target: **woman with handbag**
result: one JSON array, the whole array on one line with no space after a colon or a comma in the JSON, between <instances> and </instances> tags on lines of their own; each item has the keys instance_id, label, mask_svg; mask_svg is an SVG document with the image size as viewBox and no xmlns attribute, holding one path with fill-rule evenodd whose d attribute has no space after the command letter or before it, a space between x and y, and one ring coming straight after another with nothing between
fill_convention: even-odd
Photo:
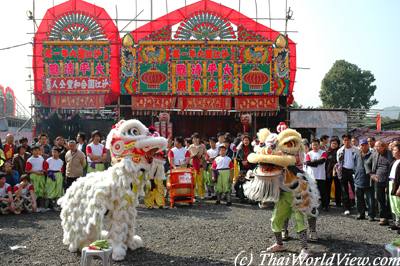
<instances>
[{"instance_id":1,"label":"woman with handbag","mask_svg":"<svg viewBox=\"0 0 400 266\"><path fill-rule=\"evenodd\" d=\"M400 234L400 142L393 145L392 153L395 160L391 165L389 179L389 186L390 196L389 198L390 202L391 210L394 215L395 219L395 224L391 228L396 231Z\"/></svg>"}]
</instances>

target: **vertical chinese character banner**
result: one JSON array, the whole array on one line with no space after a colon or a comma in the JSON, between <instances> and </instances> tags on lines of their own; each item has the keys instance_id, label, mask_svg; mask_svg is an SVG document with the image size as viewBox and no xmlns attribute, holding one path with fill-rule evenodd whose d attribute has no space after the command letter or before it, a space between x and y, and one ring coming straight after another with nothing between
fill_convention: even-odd
<instances>
[{"instance_id":1,"label":"vertical chinese character banner","mask_svg":"<svg viewBox=\"0 0 400 266\"><path fill-rule=\"evenodd\" d=\"M111 88L110 71L110 47L108 41L86 42L75 41L66 43L61 41L48 41L43 44L44 72L43 92L53 94L89 94L87 93L104 94L110 92Z\"/></svg>"},{"instance_id":2,"label":"vertical chinese character banner","mask_svg":"<svg viewBox=\"0 0 400 266\"><path fill-rule=\"evenodd\" d=\"M200 46L176 46L171 47L171 92L180 95L227 95L232 94L238 90L238 80L239 78L237 74L238 70L237 64L232 63L235 56L235 48L231 47L213 46L206 47Z\"/></svg>"}]
</instances>

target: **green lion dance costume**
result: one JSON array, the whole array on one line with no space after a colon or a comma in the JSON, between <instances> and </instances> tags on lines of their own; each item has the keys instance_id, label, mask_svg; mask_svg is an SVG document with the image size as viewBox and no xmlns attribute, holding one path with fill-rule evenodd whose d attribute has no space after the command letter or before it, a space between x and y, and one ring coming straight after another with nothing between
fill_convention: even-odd
<instances>
[{"instance_id":1,"label":"green lion dance costume","mask_svg":"<svg viewBox=\"0 0 400 266\"><path fill-rule=\"evenodd\" d=\"M318 212L317 208L319 204L319 194L314 180L307 178L306 174L295 167L296 161L296 155L303 151L302 140L301 135L296 131L292 129L287 129L278 134L272 133L267 129L262 129L257 133L260 143L255 149L255 153L248 155L248 161L258 165L254 170L248 172L246 177L250 180L244 184L244 193L249 199L263 203L266 202L274 202L275 204L271 221L271 226L276 238L276 243L267 249L268 252L277 252L285 250L282 240L282 231L286 220L293 216L296 224L295 228L300 238L302 245L300 256L307 257L309 253L307 247L307 228L305 222L307 216L317 216Z\"/></svg>"}]
</instances>

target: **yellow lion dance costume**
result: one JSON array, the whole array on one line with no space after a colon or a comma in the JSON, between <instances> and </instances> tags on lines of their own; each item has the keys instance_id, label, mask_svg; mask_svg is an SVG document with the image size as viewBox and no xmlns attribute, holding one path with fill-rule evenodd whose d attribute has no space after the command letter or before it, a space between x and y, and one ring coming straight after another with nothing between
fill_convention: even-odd
<instances>
[{"instance_id":1,"label":"yellow lion dance costume","mask_svg":"<svg viewBox=\"0 0 400 266\"><path fill-rule=\"evenodd\" d=\"M302 140L301 135L296 131L292 129L287 129L278 134L272 133L267 129L262 129L257 133L260 143L255 149L255 153L248 155L248 161L258 165L255 169L248 172L246 177L250 180L244 184L244 194L251 200L257 201L262 203L267 202L274 202L275 204L271 221L271 226L276 238L276 243L266 250L270 252L277 252L285 250L282 240L282 232L286 220L290 218L293 213L296 224L296 230L300 237L302 244L302 249L299 256L307 257L309 253L307 247L307 230L305 224L306 216L312 216L316 217L318 215L319 193L315 181L307 177L305 173L295 167L297 154L303 151Z\"/></svg>"}]
</instances>

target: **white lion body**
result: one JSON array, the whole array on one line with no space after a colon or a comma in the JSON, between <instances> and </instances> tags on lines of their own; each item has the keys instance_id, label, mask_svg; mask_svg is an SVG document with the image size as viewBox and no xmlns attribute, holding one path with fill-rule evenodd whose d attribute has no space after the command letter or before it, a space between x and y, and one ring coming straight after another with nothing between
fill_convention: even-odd
<instances>
[{"instance_id":1,"label":"white lion body","mask_svg":"<svg viewBox=\"0 0 400 266\"><path fill-rule=\"evenodd\" d=\"M140 237L136 235L136 222L138 199L139 195L143 195L144 180L148 172L152 169L160 168L159 161L155 160L150 164L143 158L134 162L130 156L123 158L107 170L102 172L94 172L87 175L76 180L66 192L64 196L59 199L58 203L62 208L60 216L64 234L63 243L69 246L70 252L75 252L88 245L92 242L99 239L107 239L112 246L113 250L112 256L114 260L121 260L125 257L127 248L132 250L144 246ZM156 138L157 145L164 145L164 138ZM161 178L161 174L155 178Z\"/></svg>"}]
</instances>

